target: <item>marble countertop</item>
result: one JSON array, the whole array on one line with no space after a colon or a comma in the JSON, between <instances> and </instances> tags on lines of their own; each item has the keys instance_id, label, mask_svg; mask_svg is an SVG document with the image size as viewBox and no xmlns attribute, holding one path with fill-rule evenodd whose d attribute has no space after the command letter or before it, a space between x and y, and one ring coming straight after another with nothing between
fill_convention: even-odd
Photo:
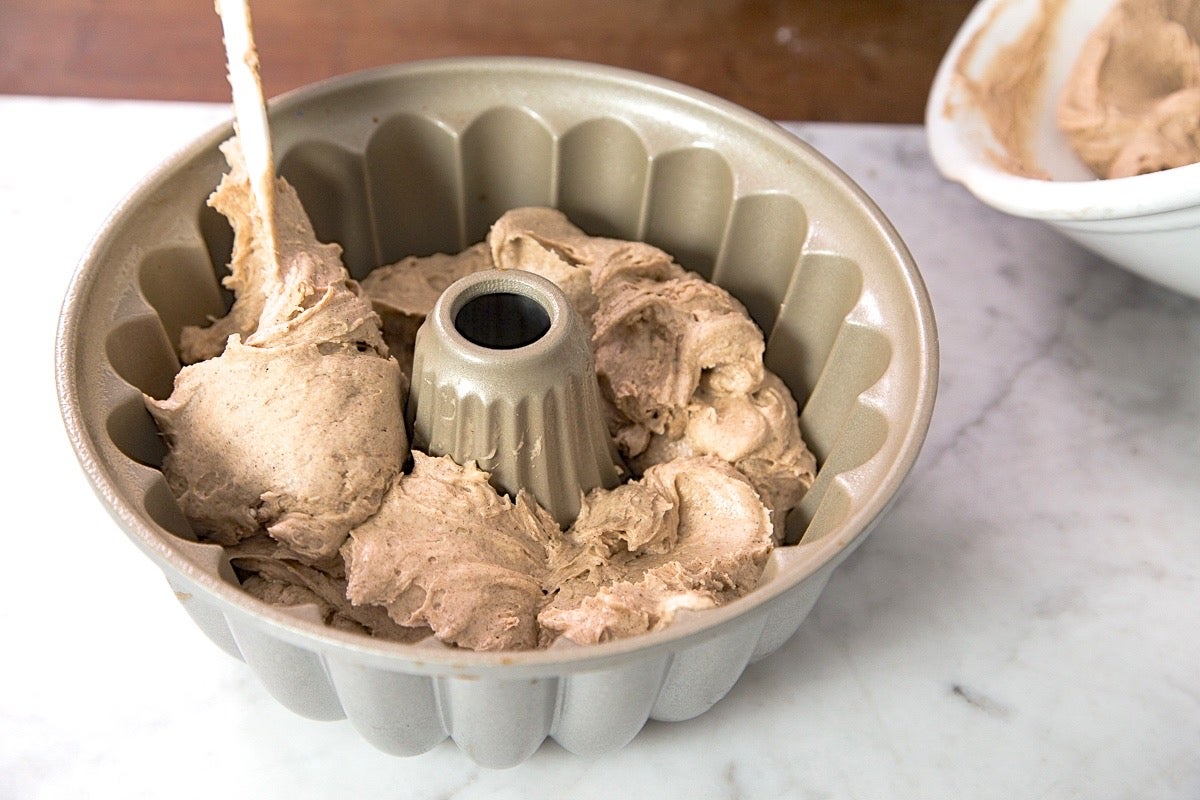
<instances>
[{"instance_id":1,"label":"marble countertop","mask_svg":"<svg viewBox=\"0 0 1200 800\"><path fill-rule=\"evenodd\" d=\"M500 772L477 767L450 742L416 758L399 759L374 751L345 723L308 722L275 704L244 666L218 650L192 625L158 572L110 521L77 467L59 419L53 385L52 340L69 275L109 211L154 164L229 114L223 105L0 97L0 220L8 275L35 278L9 288L12 383L3 401L9 419L3 488L11 562L0 584L0 619L6 651L0 666L0 798L195 797L587 798L684 796L694 798L1200 798L1200 303L1144 282L1080 249L1047 228L993 212L935 173L919 127L788 124L854 177L888 214L912 250L931 291L942 343L941 391L927 443L902 497L840 570L798 633L773 656L751 666L729 695L708 713L684 723L652 723L624 750L582 759L549 742L522 766Z\"/></svg>"}]
</instances>

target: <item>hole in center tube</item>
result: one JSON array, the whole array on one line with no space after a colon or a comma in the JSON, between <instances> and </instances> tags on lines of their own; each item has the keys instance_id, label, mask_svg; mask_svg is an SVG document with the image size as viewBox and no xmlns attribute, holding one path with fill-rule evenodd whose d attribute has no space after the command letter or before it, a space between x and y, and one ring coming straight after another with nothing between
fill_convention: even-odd
<instances>
[{"instance_id":1,"label":"hole in center tube","mask_svg":"<svg viewBox=\"0 0 1200 800\"><path fill-rule=\"evenodd\" d=\"M515 349L532 344L546 334L550 327L550 315L538 302L524 295L513 293L492 293L478 296L465 303L457 313L454 320L455 329L465 338L478 346L501 350Z\"/></svg>"}]
</instances>

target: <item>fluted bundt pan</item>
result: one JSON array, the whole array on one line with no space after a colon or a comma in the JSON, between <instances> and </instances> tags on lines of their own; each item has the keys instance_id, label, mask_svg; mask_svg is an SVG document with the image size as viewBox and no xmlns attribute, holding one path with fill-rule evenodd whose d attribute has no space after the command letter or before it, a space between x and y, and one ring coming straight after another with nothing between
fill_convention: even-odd
<instances>
[{"instance_id":1,"label":"fluted bundt pan","mask_svg":"<svg viewBox=\"0 0 1200 800\"><path fill-rule=\"evenodd\" d=\"M936 334L926 291L906 248L872 202L837 169L778 126L710 95L667 81L611 68L552 60L487 58L424 62L358 73L298 90L271 103L271 119L280 173L296 187L321 239L341 243L353 277L405 256L457 251L483 239L494 219L515 206L554 206L590 234L648 241L738 296L767 335L766 365L785 380L801 404L801 429L820 466L815 484L787 520L788 545L775 550L758 589L726 607L683 614L666 630L631 639L529 652L469 652L428 640L411 645L380 641L324 627L311 608L268 607L241 590L222 548L198 542L159 473L165 448L142 401L142 393L165 398L180 367L176 352L180 330L223 312L229 300L219 285L233 240L226 221L204 204L226 166L216 146L232 133L229 124L214 130L171 159L139 186L108 223L83 260L65 300L57 345L57 379L63 418L84 470L120 527L157 564L197 625L219 646L248 665L280 703L309 718L348 718L367 741L390 754L419 754L449 736L481 765L510 766L527 758L548 735L572 752L594 753L619 747L635 736L647 719L682 720L701 714L728 692L747 664L772 652L795 632L837 566L864 537L894 496L919 451L932 412L937 370Z\"/></svg>"}]
</instances>

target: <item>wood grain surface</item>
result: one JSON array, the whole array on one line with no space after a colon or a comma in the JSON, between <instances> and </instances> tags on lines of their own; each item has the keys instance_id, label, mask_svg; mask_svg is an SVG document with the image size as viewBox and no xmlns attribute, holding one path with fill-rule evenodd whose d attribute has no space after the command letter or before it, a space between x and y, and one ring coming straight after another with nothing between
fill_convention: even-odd
<instances>
[{"instance_id":1,"label":"wood grain surface","mask_svg":"<svg viewBox=\"0 0 1200 800\"><path fill-rule=\"evenodd\" d=\"M919 123L932 74L974 0L486 0L250 0L266 92L270 96L316 80L370 66L442 56L497 54L540 55L612 64L672 78L715 93L774 119ZM211 0L0 0L0 93L214 101L228 101L218 20Z\"/></svg>"}]
</instances>

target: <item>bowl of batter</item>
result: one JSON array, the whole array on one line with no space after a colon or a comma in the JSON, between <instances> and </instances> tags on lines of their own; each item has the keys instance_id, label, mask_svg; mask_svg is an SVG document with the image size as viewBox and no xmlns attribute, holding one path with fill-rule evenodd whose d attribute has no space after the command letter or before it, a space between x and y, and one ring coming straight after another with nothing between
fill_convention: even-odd
<instances>
[{"instance_id":1,"label":"bowl of batter","mask_svg":"<svg viewBox=\"0 0 1200 800\"><path fill-rule=\"evenodd\" d=\"M1142 276L1192 296L1200 296L1200 268L1195 255L1200 245L1200 20L1200 3L1190 0L985 0L974 8L947 51L933 82L926 111L926 132L935 163L946 177L961 183L986 204L1012 215L1043 221L1094 252Z\"/></svg>"}]
</instances>

